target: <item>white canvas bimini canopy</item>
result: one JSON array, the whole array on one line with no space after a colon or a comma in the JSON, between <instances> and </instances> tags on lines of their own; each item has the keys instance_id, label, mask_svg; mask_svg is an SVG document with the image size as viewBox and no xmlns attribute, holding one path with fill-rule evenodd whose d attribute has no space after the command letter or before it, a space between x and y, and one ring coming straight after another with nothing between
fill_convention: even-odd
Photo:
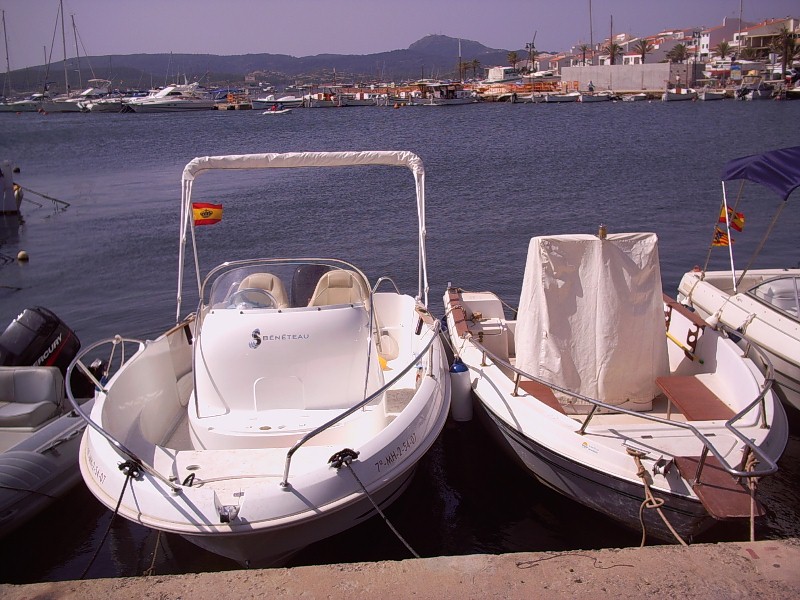
<instances>
[{"instance_id":1,"label":"white canvas bimini canopy","mask_svg":"<svg viewBox=\"0 0 800 600\"><path fill-rule=\"evenodd\" d=\"M411 170L415 181L418 224L419 266L419 280L418 297L427 305L428 286L426 264L425 240L426 236L425 215L425 173L423 164L419 157L408 151L349 151L345 152L300 152L215 156L195 158L185 166L182 176L182 191L178 294L176 320L180 321L181 297L183 282L184 250L187 239L187 233L191 231L193 241L198 290L200 290L201 281L192 216L192 189L195 178L205 172L213 170L238 170L280 168L365 166L363 165L405 167Z\"/></svg>"},{"instance_id":2,"label":"white canvas bimini canopy","mask_svg":"<svg viewBox=\"0 0 800 600\"><path fill-rule=\"evenodd\" d=\"M654 378L668 374L668 365L661 280L656 235L651 233L611 234L605 240L593 235L573 235L534 237L530 242L519 308L516 332L516 366L525 372L583 395L633 410L650 410L652 400L658 393Z\"/></svg>"}]
</instances>

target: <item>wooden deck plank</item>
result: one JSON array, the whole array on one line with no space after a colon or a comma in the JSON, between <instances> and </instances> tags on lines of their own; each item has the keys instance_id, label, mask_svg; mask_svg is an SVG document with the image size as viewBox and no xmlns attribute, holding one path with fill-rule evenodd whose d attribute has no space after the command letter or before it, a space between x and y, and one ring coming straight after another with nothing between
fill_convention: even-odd
<instances>
[{"instance_id":1,"label":"wooden deck plank","mask_svg":"<svg viewBox=\"0 0 800 600\"><path fill-rule=\"evenodd\" d=\"M519 382L519 388L556 411L566 414L563 407L555 396L551 388L538 382L530 380L523 380Z\"/></svg>"},{"instance_id":2,"label":"wooden deck plank","mask_svg":"<svg viewBox=\"0 0 800 600\"><path fill-rule=\"evenodd\" d=\"M656 383L665 393L669 401L677 406L685 416L687 421L704 421L719 420L726 421L736 414L695 376L674 376L656 377Z\"/></svg>"},{"instance_id":3,"label":"wooden deck plank","mask_svg":"<svg viewBox=\"0 0 800 600\"><path fill-rule=\"evenodd\" d=\"M710 515L715 519L722 520L740 518L750 518L751 500L750 494L745 484L739 482L722 468L721 464L714 456L709 454L706 459L701 473L700 480L692 483L692 488ZM700 457L675 457L675 463L684 479L692 482L695 477ZM755 516L763 516L765 513L763 505L756 500L755 507Z\"/></svg>"},{"instance_id":4,"label":"wooden deck plank","mask_svg":"<svg viewBox=\"0 0 800 600\"><path fill-rule=\"evenodd\" d=\"M672 298L665 294L663 294L663 300L665 304L675 311L678 312L685 317L696 326L702 330L707 324L698 314Z\"/></svg>"}]
</instances>

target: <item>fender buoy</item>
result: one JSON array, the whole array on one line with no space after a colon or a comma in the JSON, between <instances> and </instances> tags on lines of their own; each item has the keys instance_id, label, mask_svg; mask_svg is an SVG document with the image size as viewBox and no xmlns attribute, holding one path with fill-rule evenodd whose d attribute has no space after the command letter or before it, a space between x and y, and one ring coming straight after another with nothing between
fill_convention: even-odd
<instances>
[{"instance_id":1,"label":"fender buoy","mask_svg":"<svg viewBox=\"0 0 800 600\"><path fill-rule=\"evenodd\" d=\"M451 416L453 420L463 422L471 420L473 415L472 398L472 394L469 370L467 366L462 362L460 358L456 357L453 362L450 368L451 388Z\"/></svg>"}]
</instances>

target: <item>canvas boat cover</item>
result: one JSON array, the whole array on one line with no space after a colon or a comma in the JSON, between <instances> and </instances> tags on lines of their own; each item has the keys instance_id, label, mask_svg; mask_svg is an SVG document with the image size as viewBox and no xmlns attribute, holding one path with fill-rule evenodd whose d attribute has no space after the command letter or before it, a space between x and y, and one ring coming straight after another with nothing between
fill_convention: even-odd
<instances>
[{"instance_id":1,"label":"canvas boat cover","mask_svg":"<svg viewBox=\"0 0 800 600\"><path fill-rule=\"evenodd\" d=\"M728 162L723 169L722 176L722 181L745 179L762 185L777 193L785 202L793 190L800 186L800 146L797 146L734 159Z\"/></svg>"},{"instance_id":2,"label":"canvas boat cover","mask_svg":"<svg viewBox=\"0 0 800 600\"><path fill-rule=\"evenodd\" d=\"M516 326L516 366L527 373L580 394L633 410L650 410L652 399L659 393L654 379L669 372L667 353L661 279L656 235L652 233L609 234L605 240L593 235L534 236L530 242ZM562 396L561 401L571 403L577 412L585 412L586 403Z\"/></svg>"}]
</instances>

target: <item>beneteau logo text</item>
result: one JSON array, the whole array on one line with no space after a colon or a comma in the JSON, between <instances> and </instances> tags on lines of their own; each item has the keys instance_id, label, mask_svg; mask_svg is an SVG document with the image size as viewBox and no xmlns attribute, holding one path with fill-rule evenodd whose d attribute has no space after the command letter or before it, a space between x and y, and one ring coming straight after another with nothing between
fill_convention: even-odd
<instances>
[{"instance_id":1,"label":"beneteau logo text","mask_svg":"<svg viewBox=\"0 0 800 600\"><path fill-rule=\"evenodd\" d=\"M259 347L263 341L283 341L302 340L309 339L310 335L308 334L268 334L262 335L259 329L254 329L251 335L251 340L248 344L250 348L254 349Z\"/></svg>"}]
</instances>

